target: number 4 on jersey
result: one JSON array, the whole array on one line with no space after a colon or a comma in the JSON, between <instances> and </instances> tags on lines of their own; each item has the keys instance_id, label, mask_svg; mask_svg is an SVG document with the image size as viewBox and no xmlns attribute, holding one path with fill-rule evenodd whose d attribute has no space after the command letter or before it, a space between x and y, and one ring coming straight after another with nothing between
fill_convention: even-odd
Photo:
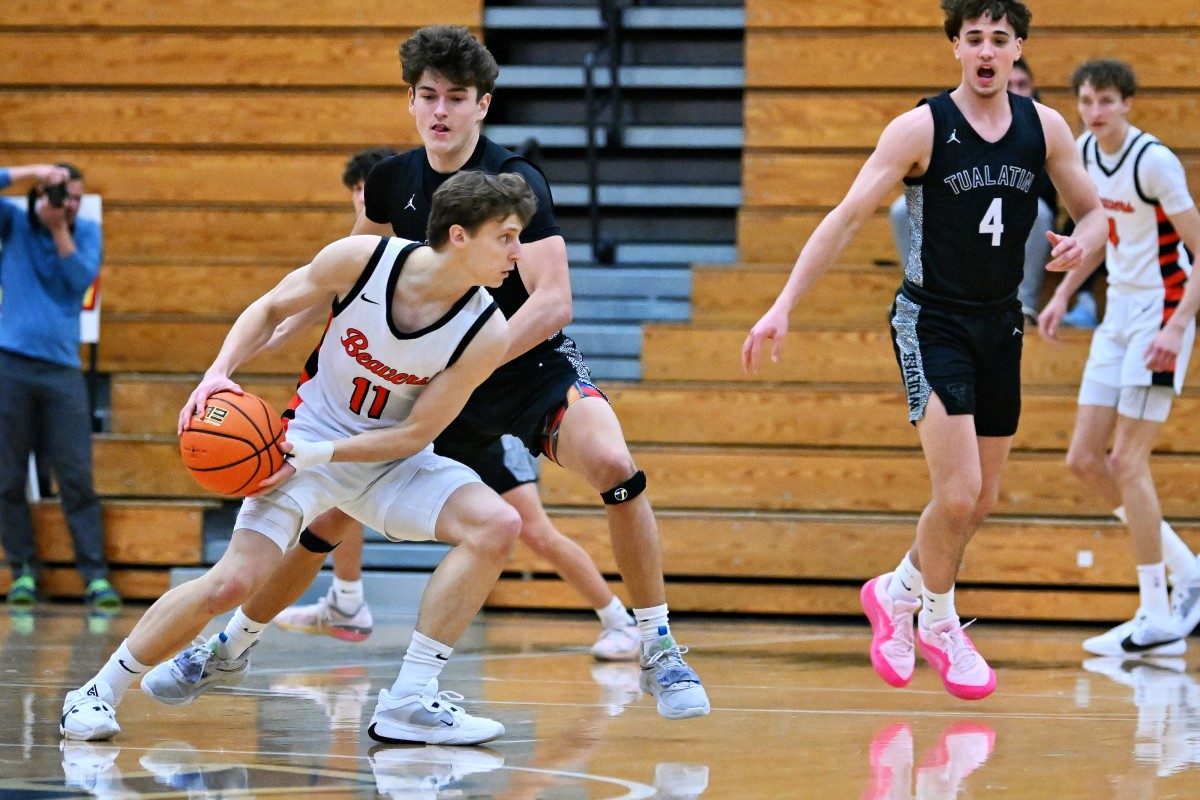
<instances>
[{"instance_id":1,"label":"number 4 on jersey","mask_svg":"<svg viewBox=\"0 0 1200 800\"><path fill-rule=\"evenodd\" d=\"M991 234L991 246L996 247L1000 246L1004 226L1002 222L1002 198L996 197L990 204L979 226L979 234Z\"/></svg>"}]
</instances>

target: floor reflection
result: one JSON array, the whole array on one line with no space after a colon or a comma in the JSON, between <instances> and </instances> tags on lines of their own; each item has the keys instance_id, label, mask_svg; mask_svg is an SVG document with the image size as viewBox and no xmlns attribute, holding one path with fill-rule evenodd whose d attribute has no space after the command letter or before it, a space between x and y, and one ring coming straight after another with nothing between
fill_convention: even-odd
<instances>
[{"instance_id":1,"label":"floor reflection","mask_svg":"<svg viewBox=\"0 0 1200 800\"><path fill-rule=\"evenodd\" d=\"M188 707L160 707L135 688L120 707L123 731L112 744L60 743L56 726L64 692L91 674L131 629L141 609L103 618L86 615L79 606L43 604L26 614L0 616L0 800L319 797L323 800L461 800L774 799L944 800L974 798L1157 800L1195 797L1200 768L1200 692L1194 658L1080 660L1079 642L1092 632L1081 627L989 625L974 639L1000 671L1001 690L983 702L969 703L948 697L933 671L921 670L903 691L882 684L869 666L867 625L719 619L682 620L676 627L714 702L711 717L675 722L661 719L640 689L636 664L595 664L589 656L591 621L583 615L488 614L464 636L444 676L444 687L464 694L466 708L502 721L508 733L484 747L378 746L364 734L379 690L391 684L415 620L409 615L380 615L372 638L358 644L269 630L255 651L251 672L239 688L214 692Z\"/></svg>"},{"instance_id":2,"label":"floor reflection","mask_svg":"<svg viewBox=\"0 0 1200 800\"><path fill-rule=\"evenodd\" d=\"M951 723L941 733L938 739L922 756L913 782L914 752L914 737L908 722L890 723L881 728L871 743L869 760L872 772L869 788L863 796L864 800L947 800L958 796L967 778L986 763L995 746L996 734L992 727L983 722L964 720Z\"/></svg>"},{"instance_id":3,"label":"floor reflection","mask_svg":"<svg viewBox=\"0 0 1200 800\"><path fill-rule=\"evenodd\" d=\"M1157 775L1163 777L1194 768L1200 768L1200 685L1187 671L1187 661L1182 658L1155 658L1125 659L1118 657L1100 657L1087 660L1083 665L1087 671L1103 675L1132 689L1132 698L1138 712L1132 752L1137 761L1154 767Z\"/></svg>"}]
</instances>

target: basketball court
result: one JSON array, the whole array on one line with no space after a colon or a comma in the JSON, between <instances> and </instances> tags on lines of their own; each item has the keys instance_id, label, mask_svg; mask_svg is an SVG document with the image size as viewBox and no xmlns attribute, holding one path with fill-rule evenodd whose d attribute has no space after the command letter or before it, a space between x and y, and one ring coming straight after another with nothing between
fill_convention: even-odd
<instances>
[{"instance_id":1,"label":"basketball court","mask_svg":"<svg viewBox=\"0 0 1200 800\"><path fill-rule=\"evenodd\" d=\"M110 619L87 615L79 604L42 604L29 616L0 615L0 800L76 798L245 798L249 797L589 799L612 798L868 798L875 800L960 797L1157 799L1195 797L1200 773L1200 687L1195 678L1195 659L1087 660L1078 643L1100 629L1086 626L1035 626L980 622L970 632L999 675L995 695L976 704L953 699L922 662L908 689L891 689L874 676L867 657L869 630L864 620L823 623L682 616L674 625L712 698L712 716L677 722L663 720L639 690L636 665L594 663L587 650L595 625L592 615L485 612L460 641L440 687L463 694L466 709L504 722L507 733L484 747L377 746L365 733L378 691L391 685L415 620L408 614L377 612L375 633L361 645L269 629L253 653L252 672L241 687L212 692L186 708L159 707L134 687L117 712L123 731L112 743L59 745L58 721L63 695L93 674L143 613L137 605Z\"/></svg>"}]
</instances>

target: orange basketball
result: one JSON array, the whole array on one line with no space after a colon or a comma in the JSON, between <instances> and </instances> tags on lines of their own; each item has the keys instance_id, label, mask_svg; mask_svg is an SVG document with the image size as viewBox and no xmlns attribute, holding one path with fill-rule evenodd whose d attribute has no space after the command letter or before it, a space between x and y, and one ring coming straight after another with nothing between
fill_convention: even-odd
<instances>
[{"instance_id":1,"label":"orange basketball","mask_svg":"<svg viewBox=\"0 0 1200 800\"><path fill-rule=\"evenodd\" d=\"M198 483L216 493L232 496L243 496L255 490L259 483L279 469L285 457L279 447L283 434L279 415L262 399L252 394L237 395L227 390L211 395L204 407L193 416L189 427L180 437L180 448L185 465Z\"/></svg>"}]
</instances>

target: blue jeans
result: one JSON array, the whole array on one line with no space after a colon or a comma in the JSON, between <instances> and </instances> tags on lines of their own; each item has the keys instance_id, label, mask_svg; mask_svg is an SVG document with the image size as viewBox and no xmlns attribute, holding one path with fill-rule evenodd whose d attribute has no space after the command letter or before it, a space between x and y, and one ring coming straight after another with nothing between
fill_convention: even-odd
<instances>
[{"instance_id":1,"label":"blue jeans","mask_svg":"<svg viewBox=\"0 0 1200 800\"><path fill-rule=\"evenodd\" d=\"M35 551L32 518L26 495L29 454L34 451L45 454L59 483L62 504L75 551L76 565L85 583L109 574L104 555L101 507L93 485L92 428L91 413L84 375L77 369L0 350L0 541L15 577L26 567L36 575L39 569Z\"/></svg>"}]
</instances>

